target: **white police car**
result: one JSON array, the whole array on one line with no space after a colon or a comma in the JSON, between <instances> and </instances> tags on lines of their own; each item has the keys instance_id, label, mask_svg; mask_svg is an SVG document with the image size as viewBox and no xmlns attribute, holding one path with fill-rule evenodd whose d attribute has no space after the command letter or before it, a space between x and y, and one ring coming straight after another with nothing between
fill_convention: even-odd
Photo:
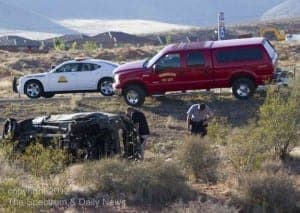
<instances>
[{"instance_id":1,"label":"white police car","mask_svg":"<svg viewBox=\"0 0 300 213\"><path fill-rule=\"evenodd\" d=\"M64 62L64 63L52 68L49 72L36 74L26 75L18 79L15 78L13 84L13 90L18 93L25 94L30 98L37 98L41 97L50 98L59 93L93 92L99 92L105 96L109 96L113 95L113 90L112 86L113 80L113 71L118 65L112 62L95 59L87 59L81 58Z\"/></svg>"}]
</instances>

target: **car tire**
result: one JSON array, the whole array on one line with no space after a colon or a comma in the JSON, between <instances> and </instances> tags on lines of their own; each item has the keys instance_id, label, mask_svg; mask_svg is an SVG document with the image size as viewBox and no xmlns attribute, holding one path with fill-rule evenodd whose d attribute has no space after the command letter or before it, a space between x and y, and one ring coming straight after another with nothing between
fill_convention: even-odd
<instances>
[{"instance_id":1,"label":"car tire","mask_svg":"<svg viewBox=\"0 0 300 213\"><path fill-rule=\"evenodd\" d=\"M14 139L16 135L18 126L17 120L10 118L8 118L4 123L2 133L2 139Z\"/></svg>"},{"instance_id":2,"label":"car tire","mask_svg":"<svg viewBox=\"0 0 300 213\"><path fill-rule=\"evenodd\" d=\"M135 107L141 106L144 103L146 94L144 88L143 90L140 86L132 85L126 88L123 95L124 97L124 99L128 105Z\"/></svg>"},{"instance_id":3,"label":"car tire","mask_svg":"<svg viewBox=\"0 0 300 213\"><path fill-rule=\"evenodd\" d=\"M113 86L112 88L113 80L112 78L104 78L100 80L98 84L98 91L104 96L110 96L114 95Z\"/></svg>"},{"instance_id":4,"label":"car tire","mask_svg":"<svg viewBox=\"0 0 300 213\"><path fill-rule=\"evenodd\" d=\"M24 91L27 96L32 99L35 99L41 97L43 93L43 89L42 85L39 81L35 80L31 80L27 82L26 83L24 87Z\"/></svg>"},{"instance_id":5,"label":"car tire","mask_svg":"<svg viewBox=\"0 0 300 213\"><path fill-rule=\"evenodd\" d=\"M250 98L253 94L255 90L256 87L254 82L251 80L247 78L241 78L236 80L235 80L232 85L232 91L234 96L238 99L242 100L246 100Z\"/></svg>"},{"instance_id":6,"label":"car tire","mask_svg":"<svg viewBox=\"0 0 300 213\"><path fill-rule=\"evenodd\" d=\"M49 92L44 92L42 95L42 97L47 98L51 98L55 96L55 93Z\"/></svg>"}]
</instances>

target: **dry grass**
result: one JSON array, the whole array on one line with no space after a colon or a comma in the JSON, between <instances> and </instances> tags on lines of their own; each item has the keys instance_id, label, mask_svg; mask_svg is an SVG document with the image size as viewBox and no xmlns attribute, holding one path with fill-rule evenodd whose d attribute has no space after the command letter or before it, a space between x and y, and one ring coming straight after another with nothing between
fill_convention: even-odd
<instances>
[{"instance_id":1,"label":"dry grass","mask_svg":"<svg viewBox=\"0 0 300 213\"><path fill-rule=\"evenodd\" d=\"M211 200L203 201L202 202L200 198L198 201L192 201L187 204L181 203L177 203L173 205L169 208L165 209L163 212L167 213L168 212L175 213L179 213L183 212L188 213L237 213L240 211L236 208L223 203L214 202Z\"/></svg>"},{"instance_id":2,"label":"dry grass","mask_svg":"<svg viewBox=\"0 0 300 213\"><path fill-rule=\"evenodd\" d=\"M244 204L246 211L255 212L295 212L299 209L298 202L300 190L296 188L295 179L285 170L276 166L272 165L271 169L269 164L268 170L261 170L252 174L248 174L240 178L239 187L237 187L237 199Z\"/></svg>"},{"instance_id":3,"label":"dry grass","mask_svg":"<svg viewBox=\"0 0 300 213\"><path fill-rule=\"evenodd\" d=\"M81 177L78 177L78 181L84 185L89 185L92 193L108 193L117 196L123 193L126 198L128 204L133 203L147 205L164 206L169 203L180 199L185 200L193 198L195 194L186 183L185 177L174 163L166 162L159 160L152 162L145 162L142 164L114 159L105 159L102 160L86 164L81 172Z\"/></svg>"},{"instance_id":4,"label":"dry grass","mask_svg":"<svg viewBox=\"0 0 300 213\"><path fill-rule=\"evenodd\" d=\"M96 187L107 192L111 189L118 191L123 187L132 195L131 201L141 203L145 201L149 203L154 202L163 203L167 200L172 201L177 199L176 194L180 195L183 185L177 185L177 181L183 184L181 177L177 172L178 168L166 166L163 162L154 168L153 162L159 158L172 163L177 163L175 153L183 142L184 138L188 133L186 129L185 114L190 105L194 103L205 102L213 109L217 118L211 125L209 130L210 140L221 145L217 147L217 151L227 151L231 145L228 141L235 141L237 157L241 154L248 155L247 148L255 153L261 149L252 149L251 139L246 147L241 141L246 140L245 135L251 135L248 124L253 118L258 116L258 110L263 103L265 99L257 96L247 101L234 100L230 94L202 94L188 96L164 98L160 100L147 99L145 105L141 108L145 113L151 129L151 134L146 149L145 163L128 168L132 179L128 180L121 173L128 167L127 163L107 160L105 175L101 175L104 167L101 162L92 163L90 174L80 172L83 167L90 167L85 164L80 165L81 169L68 178L65 174L59 174L52 178L46 180L42 177L36 177L10 164L6 161L1 161L0 171L1 175L0 179L1 189L6 186L11 187L12 183L5 183L10 177L19 182L19 188L25 187L44 186L49 192L53 188L66 188L70 185L69 192L73 192L74 183L69 184L70 180L74 181L74 176L93 175L88 181L93 180L97 181ZM51 99L29 100L14 102L0 102L0 133L4 120L9 117L14 117L19 120L47 114L69 113L81 111L102 111L114 113L123 113L127 106L120 97L102 97L98 94L89 94L84 96L80 95L58 95L58 98ZM11 93L10 73L27 73L45 71L52 65L77 56L82 52L73 49L72 51L51 52L47 54L39 54L13 53L3 52L0 57L7 69L0 71L0 98L18 97ZM197 153L189 159L197 161L195 169L197 175L205 181L209 179L209 170L212 166L208 157L216 154L205 151L208 145L196 140L193 144L184 143L190 148L179 148L182 155L187 159L191 153ZM91 56L115 61L132 60L145 57L155 52L158 47L146 47L136 48L125 47L109 50L96 50ZM274 44L283 52L279 65L297 64L299 57L299 44L287 44L283 43ZM237 209L213 202L199 203L195 202L178 209L189 212L200 212L204 208L217 212L221 209L234 211ZM227 191L229 187L224 180L221 185L210 185L219 189L214 191L205 183L196 189L200 194L203 190L208 196L218 199L223 196L220 191ZM261 167L269 173L276 173L280 166L270 165ZM227 172L228 161L222 158L223 172ZM88 182L75 187L90 190ZM231 131L237 127L248 133L242 134L238 131ZM227 179L236 179L236 174L229 174ZM151 197L144 197L142 190L146 191ZM262 163L264 159L258 158L258 162ZM266 178L263 171L256 176L262 175ZM254 184L259 184L265 181L260 180ZM173 192L167 191L176 186ZM37 63L40 69L34 69ZM138 183L140 192L135 187ZM138 200L137 195L145 200ZM177 212L173 207L172 211ZM114 177L110 179L112 173ZM164 184L159 186L155 184Z\"/></svg>"},{"instance_id":5,"label":"dry grass","mask_svg":"<svg viewBox=\"0 0 300 213\"><path fill-rule=\"evenodd\" d=\"M187 137L182 144L178 147L177 152L177 158L187 174L193 175L196 179L200 178L203 182L211 182L215 183L218 178L218 161L219 163L218 153L214 150L213 145L207 137L203 139L195 136L196 137Z\"/></svg>"}]
</instances>

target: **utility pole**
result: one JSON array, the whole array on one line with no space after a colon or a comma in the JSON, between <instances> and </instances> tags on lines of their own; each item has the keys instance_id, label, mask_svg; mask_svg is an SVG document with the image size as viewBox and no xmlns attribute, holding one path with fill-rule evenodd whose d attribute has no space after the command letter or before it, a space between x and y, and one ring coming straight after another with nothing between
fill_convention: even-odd
<instances>
[{"instance_id":1,"label":"utility pole","mask_svg":"<svg viewBox=\"0 0 300 213\"><path fill-rule=\"evenodd\" d=\"M225 38L225 23L224 12L219 12L218 15L218 40L224 40Z\"/></svg>"}]
</instances>

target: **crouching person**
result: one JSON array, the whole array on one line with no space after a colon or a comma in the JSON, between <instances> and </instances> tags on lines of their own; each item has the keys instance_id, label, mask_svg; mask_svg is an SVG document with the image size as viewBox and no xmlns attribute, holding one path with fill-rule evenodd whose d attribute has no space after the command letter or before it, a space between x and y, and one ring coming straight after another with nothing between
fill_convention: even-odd
<instances>
[{"instance_id":1,"label":"crouching person","mask_svg":"<svg viewBox=\"0 0 300 213\"><path fill-rule=\"evenodd\" d=\"M128 107L126 111L126 115L131 119L135 126L138 133L139 138L141 146L141 158L143 161L144 157L144 152L147 140L150 133L146 117L145 117L144 113L131 107Z\"/></svg>"},{"instance_id":2,"label":"crouching person","mask_svg":"<svg viewBox=\"0 0 300 213\"><path fill-rule=\"evenodd\" d=\"M208 105L207 105L203 103L199 104L195 104L190 107L187 112L187 116L186 121L187 119L187 125L188 129L192 135L199 135L203 137L207 134L207 132L208 122L213 118L213 114Z\"/></svg>"}]
</instances>

